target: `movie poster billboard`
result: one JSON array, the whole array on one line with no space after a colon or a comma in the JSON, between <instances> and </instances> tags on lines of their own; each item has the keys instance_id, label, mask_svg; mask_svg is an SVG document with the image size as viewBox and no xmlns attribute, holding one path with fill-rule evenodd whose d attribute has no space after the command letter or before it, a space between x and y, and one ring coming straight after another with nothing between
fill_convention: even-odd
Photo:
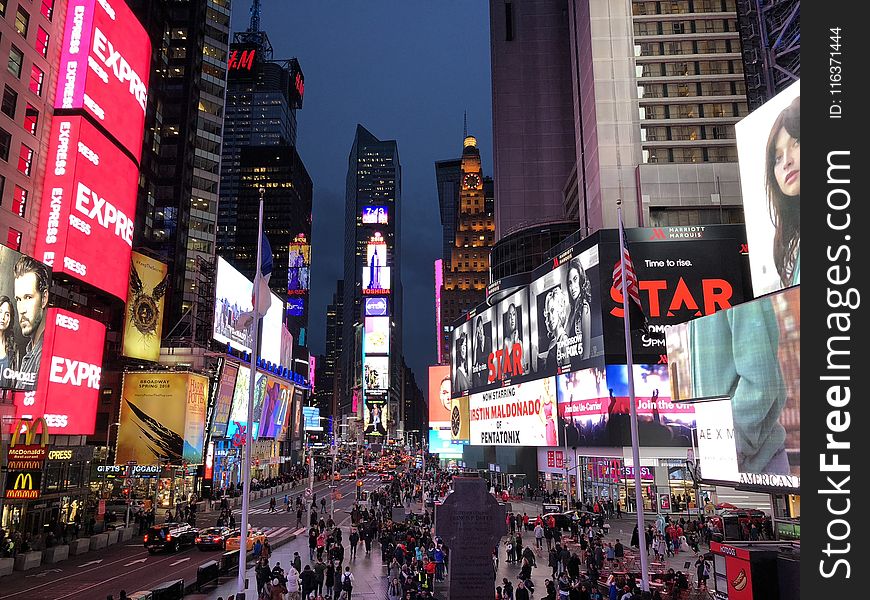
<instances>
[{"instance_id":1,"label":"movie poster billboard","mask_svg":"<svg viewBox=\"0 0 870 600\"><path fill-rule=\"evenodd\" d=\"M385 396L379 398L371 397L367 397L364 404L364 434L370 436L387 436L388 406Z\"/></svg>"},{"instance_id":2,"label":"movie poster billboard","mask_svg":"<svg viewBox=\"0 0 870 600\"><path fill-rule=\"evenodd\" d=\"M537 378L580 369L586 361L604 354L600 308L599 246L595 245L575 254L576 247L554 260L550 270L540 274L536 271L537 278L529 285L529 311L531 353L530 360L532 370Z\"/></svg>"},{"instance_id":3,"label":"movie poster billboard","mask_svg":"<svg viewBox=\"0 0 870 600\"><path fill-rule=\"evenodd\" d=\"M33 391L36 387L40 369L51 283L51 268L32 258L0 244L0 333L2 337L0 365L0 388L27 391ZM29 356L26 350L28 346L41 349L36 355Z\"/></svg>"},{"instance_id":4,"label":"movie poster billboard","mask_svg":"<svg viewBox=\"0 0 870 600\"><path fill-rule=\"evenodd\" d=\"M531 381L470 395L469 400L469 422L470 444L478 446L554 446L559 445L556 386L555 377L546 377L538 380Z\"/></svg>"},{"instance_id":5,"label":"movie poster billboard","mask_svg":"<svg viewBox=\"0 0 870 600\"><path fill-rule=\"evenodd\" d=\"M749 285L745 234L742 224L687 227L637 228L626 230L627 244L637 276L641 304L648 323L647 331L642 331L638 324L632 324L632 347L634 362L656 364L665 353L665 332L668 327L727 308L749 299L745 292ZM601 262L601 308L607 363L625 363L625 346L622 292L613 287L613 270L620 259L617 231L602 232L603 240L599 243Z\"/></svg>"},{"instance_id":6,"label":"movie poster billboard","mask_svg":"<svg viewBox=\"0 0 870 600\"><path fill-rule=\"evenodd\" d=\"M115 458L117 465L135 461L139 464L156 464L165 459L177 465L184 461L190 464L201 464L203 460L205 418L208 394L208 378L191 373L158 372L127 372L123 378L120 422Z\"/></svg>"},{"instance_id":7,"label":"movie poster billboard","mask_svg":"<svg viewBox=\"0 0 870 600\"><path fill-rule=\"evenodd\" d=\"M472 325L471 321L467 321L454 328L451 338L452 342L451 355L453 384L451 391L452 395L457 396L467 395L472 387L471 368L471 333Z\"/></svg>"},{"instance_id":8,"label":"movie poster billboard","mask_svg":"<svg viewBox=\"0 0 870 600\"><path fill-rule=\"evenodd\" d=\"M294 296L303 295L307 293L310 287L310 275L311 247L304 233L300 233L295 236L293 241L289 246L288 275L288 296Z\"/></svg>"},{"instance_id":9,"label":"movie poster billboard","mask_svg":"<svg viewBox=\"0 0 870 600\"><path fill-rule=\"evenodd\" d=\"M248 417L247 418L249 399L250 393L249 389L250 381L250 368L239 364L238 371L234 386L232 400L232 404L226 432L226 437L230 439L235 439L244 438L246 432ZM253 437L256 433L256 426L252 432Z\"/></svg>"},{"instance_id":10,"label":"movie poster billboard","mask_svg":"<svg viewBox=\"0 0 870 600\"><path fill-rule=\"evenodd\" d=\"M390 344L390 317L365 317L364 322L364 346L366 355L389 354Z\"/></svg>"},{"instance_id":11,"label":"movie poster billboard","mask_svg":"<svg viewBox=\"0 0 870 600\"><path fill-rule=\"evenodd\" d=\"M428 388L429 394L428 399L429 427L436 427L434 423L443 424L449 423L451 411L451 384L450 369L449 365L435 365L428 368Z\"/></svg>"},{"instance_id":12,"label":"movie poster billboard","mask_svg":"<svg viewBox=\"0 0 870 600\"><path fill-rule=\"evenodd\" d=\"M237 375L240 366L236 363L224 361L223 366L218 384L218 389L214 405L210 432L212 438L222 438L226 435Z\"/></svg>"},{"instance_id":13,"label":"movie poster billboard","mask_svg":"<svg viewBox=\"0 0 870 600\"><path fill-rule=\"evenodd\" d=\"M259 420L258 439L277 439L285 429L287 420L291 409L290 404L293 387L272 376L265 376L266 380L262 407Z\"/></svg>"},{"instance_id":14,"label":"movie poster billboard","mask_svg":"<svg viewBox=\"0 0 870 600\"><path fill-rule=\"evenodd\" d=\"M169 285L168 264L132 251L123 338L122 354L130 358L157 362L159 357L163 323L165 298Z\"/></svg>"},{"instance_id":15,"label":"movie poster billboard","mask_svg":"<svg viewBox=\"0 0 870 600\"><path fill-rule=\"evenodd\" d=\"M801 178L800 145L800 81L796 81L735 125L741 184L752 284L755 297L800 283L800 190Z\"/></svg>"},{"instance_id":16,"label":"movie poster billboard","mask_svg":"<svg viewBox=\"0 0 870 600\"><path fill-rule=\"evenodd\" d=\"M489 365L493 354L494 342L497 336L497 326L496 311L494 307L476 313L471 320L472 334L471 389L482 389L488 384L489 374Z\"/></svg>"},{"instance_id":17,"label":"movie poster billboard","mask_svg":"<svg viewBox=\"0 0 870 600\"><path fill-rule=\"evenodd\" d=\"M532 373L531 362L530 325L528 295L528 288L523 288L496 305L495 316L498 326L496 340L489 362L487 385L507 380L513 380L527 376Z\"/></svg>"},{"instance_id":18,"label":"movie poster billboard","mask_svg":"<svg viewBox=\"0 0 870 600\"><path fill-rule=\"evenodd\" d=\"M240 316L244 313L252 311L253 306L252 297L253 283L222 258L217 258L216 299L213 332L213 338L220 343L229 344L238 350L250 353L252 349L252 328L238 329L236 325ZM281 354L282 342L281 335L283 319L284 304L273 292L269 309L262 318L262 337L260 341L261 350L259 358L277 364L281 364Z\"/></svg>"},{"instance_id":19,"label":"movie poster billboard","mask_svg":"<svg viewBox=\"0 0 870 600\"><path fill-rule=\"evenodd\" d=\"M685 323L668 331L668 353L670 377L674 397L681 401L696 400L695 409L699 415L698 430L701 471L705 480L726 482L750 489L800 489L800 287L791 287L721 312ZM720 401L728 399L727 407Z\"/></svg>"}]
</instances>

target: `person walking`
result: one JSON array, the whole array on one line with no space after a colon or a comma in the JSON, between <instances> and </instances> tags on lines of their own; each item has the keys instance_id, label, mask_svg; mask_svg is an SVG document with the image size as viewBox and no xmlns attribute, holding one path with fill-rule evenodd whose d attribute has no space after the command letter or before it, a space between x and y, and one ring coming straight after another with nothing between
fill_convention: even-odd
<instances>
[{"instance_id":1,"label":"person walking","mask_svg":"<svg viewBox=\"0 0 870 600\"><path fill-rule=\"evenodd\" d=\"M348 565L342 575L341 584L341 589L343 593L346 593L347 600L350 600L352 592L354 581L354 577Z\"/></svg>"},{"instance_id":2,"label":"person walking","mask_svg":"<svg viewBox=\"0 0 870 600\"><path fill-rule=\"evenodd\" d=\"M277 512L276 510L277 502L275 497L274 496L270 498L269 507L269 512L272 513Z\"/></svg>"},{"instance_id":3,"label":"person walking","mask_svg":"<svg viewBox=\"0 0 870 600\"><path fill-rule=\"evenodd\" d=\"M535 525L534 534L536 542L536 548L540 549L543 547L544 531L543 525L539 523Z\"/></svg>"},{"instance_id":4,"label":"person walking","mask_svg":"<svg viewBox=\"0 0 870 600\"><path fill-rule=\"evenodd\" d=\"M358 531L356 527L353 527L349 536L350 552L350 558L351 560L355 559L358 545L360 540L360 536Z\"/></svg>"}]
</instances>

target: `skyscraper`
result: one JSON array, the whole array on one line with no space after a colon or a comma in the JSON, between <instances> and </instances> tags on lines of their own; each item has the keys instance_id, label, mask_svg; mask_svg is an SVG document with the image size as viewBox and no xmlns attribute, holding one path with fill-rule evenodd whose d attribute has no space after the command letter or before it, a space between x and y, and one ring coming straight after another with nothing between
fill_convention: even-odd
<instances>
[{"instance_id":1,"label":"skyscraper","mask_svg":"<svg viewBox=\"0 0 870 600\"><path fill-rule=\"evenodd\" d=\"M362 125L357 125L354 141L349 155L346 185L344 300L342 370L344 391L341 401L341 413L347 416L352 410L353 389L363 390L362 376L367 366L363 364L362 329L364 323L365 299L369 301L369 316L379 318L387 317L389 345L388 358L378 357L378 365L388 364L388 374L378 373L389 380L378 382L378 390L388 386L385 400L392 432L395 426L393 415L397 415L401 389L402 322L401 247L401 168L396 140L379 140ZM363 417L362 408L358 407L358 416Z\"/></svg>"},{"instance_id":2,"label":"skyscraper","mask_svg":"<svg viewBox=\"0 0 870 600\"><path fill-rule=\"evenodd\" d=\"M492 180L484 177L476 138L469 136L464 139L462 157L456 160L458 165L455 189L448 184L447 174L453 175L453 161L441 161L436 164L436 176L440 176L438 182L444 235L449 244L443 260L443 284L441 292L440 314L441 330L438 334L442 337L440 362L445 365L450 361L449 326L464 313L486 300L486 287L489 282L489 266L490 250L494 242L495 228L491 188ZM439 169L440 165L447 165L451 170Z\"/></svg>"},{"instance_id":3,"label":"skyscraper","mask_svg":"<svg viewBox=\"0 0 870 600\"><path fill-rule=\"evenodd\" d=\"M331 303L327 306L326 319L326 351L323 362L323 375L318 380L318 396L321 406L322 414L339 415L339 398L341 397L342 365L341 357L343 348L343 322L344 280L337 280L336 287Z\"/></svg>"}]
</instances>

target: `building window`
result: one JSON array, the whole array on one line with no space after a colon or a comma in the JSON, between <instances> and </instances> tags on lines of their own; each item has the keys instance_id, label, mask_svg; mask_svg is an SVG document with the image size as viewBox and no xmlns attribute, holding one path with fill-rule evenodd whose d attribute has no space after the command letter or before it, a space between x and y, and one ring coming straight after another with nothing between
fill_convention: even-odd
<instances>
[{"instance_id":1,"label":"building window","mask_svg":"<svg viewBox=\"0 0 870 600\"><path fill-rule=\"evenodd\" d=\"M21 232L10 227L8 231L7 238L6 246L14 250L19 251L21 246L21 240L22 236Z\"/></svg>"},{"instance_id":2,"label":"building window","mask_svg":"<svg viewBox=\"0 0 870 600\"><path fill-rule=\"evenodd\" d=\"M10 49L7 66L9 72L20 79L23 66L24 55L23 52L13 45L12 45Z\"/></svg>"},{"instance_id":3,"label":"building window","mask_svg":"<svg viewBox=\"0 0 870 600\"><path fill-rule=\"evenodd\" d=\"M47 57L50 36L48 32L40 26L37 31L35 43L35 48L43 57Z\"/></svg>"},{"instance_id":4,"label":"building window","mask_svg":"<svg viewBox=\"0 0 870 600\"><path fill-rule=\"evenodd\" d=\"M5 190L5 184L6 180L4 176L0 175L0 201L2 201L2 197Z\"/></svg>"},{"instance_id":5,"label":"building window","mask_svg":"<svg viewBox=\"0 0 870 600\"><path fill-rule=\"evenodd\" d=\"M0 129L0 160L8 161L10 151L11 147L12 137L10 133L1 128Z\"/></svg>"},{"instance_id":6,"label":"building window","mask_svg":"<svg viewBox=\"0 0 870 600\"><path fill-rule=\"evenodd\" d=\"M54 0L41 0L41 7L40 11L43 16L50 21L51 21L53 14Z\"/></svg>"},{"instance_id":7,"label":"building window","mask_svg":"<svg viewBox=\"0 0 870 600\"><path fill-rule=\"evenodd\" d=\"M35 65L32 66L31 74L30 83L29 87L31 91L37 95L41 95L44 79L44 72L39 68Z\"/></svg>"},{"instance_id":8,"label":"building window","mask_svg":"<svg viewBox=\"0 0 870 600\"><path fill-rule=\"evenodd\" d=\"M17 105L18 93L7 85L4 88L2 100L2 105L0 105L0 110L1 112L14 120Z\"/></svg>"},{"instance_id":9,"label":"building window","mask_svg":"<svg viewBox=\"0 0 870 600\"><path fill-rule=\"evenodd\" d=\"M26 107L24 123L24 128L33 135L36 135L38 126L39 112L35 107L28 103Z\"/></svg>"},{"instance_id":10,"label":"building window","mask_svg":"<svg viewBox=\"0 0 870 600\"><path fill-rule=\"evenodd\" d=\"M27 36L29 25L30 16L28 12L19 6L16 16L15 24L15 28L18 33L25 37Z\"/></svg>"},{"instance_id":11,"label":"building window","mask_svg":"<svg viewBox=\"0 0 870 600\"><path fill-rule=\"evenodd\" d=\"M31 172L33 155L33 150L26 145L22 143L20 149L17 170L26 176L30 176Z\"/></svg>"},{"instance_id":12,"label":"building window","mask_svg":"<svg viewBox=\"0 0 870 600\"><path fill-rule=\"evenodd\" d=\"M12 202L12 212L20 217L24 218L25 216L28 197L28 191L15 184Z\"/></svg>"},{"instance_id":13,"label":"building window","mask_svg":"<svg viewBox=\"0 0 870 600\"><path fill-rule=\"evenodd\" d=\"M511 41L514 39L513 24L514 19L513 17L512 2L509 0L505 0L505 14L506 36L506 41Z\"/></svg>"}]
</instances>

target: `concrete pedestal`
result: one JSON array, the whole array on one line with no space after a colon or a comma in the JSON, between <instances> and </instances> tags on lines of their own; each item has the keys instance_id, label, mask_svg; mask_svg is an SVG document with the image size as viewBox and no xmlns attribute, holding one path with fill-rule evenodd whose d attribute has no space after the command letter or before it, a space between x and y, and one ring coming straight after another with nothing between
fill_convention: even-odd
<instances>
[{"instance_id":1,"label":"concrete pedestal","mask_svg":"<svg viewBox=\"0 0 870 600\"><path fill-rule=\"evenodd\" d=\"M72 556L83 554L89 551L90 547L90 538L77 538L79 539L72 540L69 544L69 554Z\"/></svg>"},{"instance_id":2,"label":"concrete pedestal","mask_svg":"<svg viewBox=\"0 0 870 600\"><path fill-rule=\"evenodd\" d=\"M36 551L30 552L22 552L17 555L14 560L14 571L24 571L36 568L40 566L42 559L42 552Z\"/></svg>"},{"instance_id":3,"label":"concrete pedestal","mask_svg":"<svg viewBox=\"0 0 870 600\"><path fill-rule=\"evenodd\" d=\"M100 533L90 537L90 550L97 550L102 549L107 547L108 543L108 533Z\"/></svg>"},{"instance_id":4,"label":"concrete pedestal","mask_svg":"<svg viewBox=\"0 0 870 600\"><path fill-rule=\"evenodd\" d=\"M53 564L68 559L70 547L67 545L61 545L48 548L43 551L43 561L47 564Z\"/></svg>"},{"instance_id":5,"label":"concrete pedestal","mask_svg":"<svg viewBox=\"0 0 870 600\"><path fill-rule=\"evenodd\" d=\"M119 532L120 531L117 529L106 531L107 541L107 546L112 545L117 543L119 539Z\"/></svg>"},{"instance_id":6,"label":"concrete pedestal","mask_svg":"<svg viewBox=\"0 0 870 600\"><path fill-rule=\"evenodd\" d=\"M10 558L0 558L0 577L11 574L13 572L14 564L14 559Z\"/></svg>"}]
</instances>

